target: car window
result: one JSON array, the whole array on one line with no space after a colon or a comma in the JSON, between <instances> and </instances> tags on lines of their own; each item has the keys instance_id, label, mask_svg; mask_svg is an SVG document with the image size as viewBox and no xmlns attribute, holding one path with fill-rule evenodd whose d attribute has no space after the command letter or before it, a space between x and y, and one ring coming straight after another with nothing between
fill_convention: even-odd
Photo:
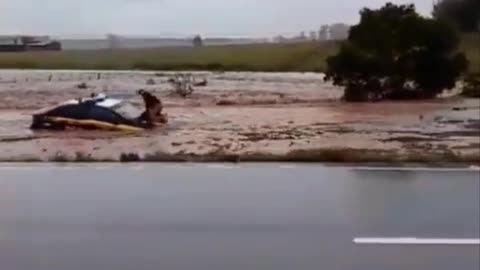
<instances>
[{"instance_id":1,"label":"car window","mask_svg":"<svg viewBox=\"0 0 480 270\"><path fill-rule=\"evenodd\" d=\"M118 104L111 108L114 111L123 117L127 119L135 119L139 117L143 112L144 111L128 102L123 102L119 104Z\"/></svg>"}]
</instances>

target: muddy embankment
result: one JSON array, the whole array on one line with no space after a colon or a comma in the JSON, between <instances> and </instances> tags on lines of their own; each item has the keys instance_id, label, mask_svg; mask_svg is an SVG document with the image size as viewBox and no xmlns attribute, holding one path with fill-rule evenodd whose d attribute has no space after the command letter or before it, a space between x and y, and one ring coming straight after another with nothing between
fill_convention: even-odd
<instances>
[{"instance_id":1,"label":"muddy embankment","mask_svg":"<svg viewBox=\"0 0 480 270\"><path fill-rule=\"evenodd\" d=\"M0 161L241 161L366 162L480 163L480 100L448 97L433 101L409 102L391 102L367 104L348 104L340 102L341 90L323 82L322 74L302 73L220 73L198 72L195 76L208 79L208 86L197 88L191 97L184 99L175 95L167 81L169 73L154 72L0 71ZM141 107L142 103L136 92L140 88L150 90L161 98L165 104L170 121L168 125L138 134L124 134L105 132L79 131L53 132L33 132L29 130L30 116L35 110L72 98L103 92L109 95L127 99ZM453 91L445 96L454 96Z\"/></svg>"}]
</instances>

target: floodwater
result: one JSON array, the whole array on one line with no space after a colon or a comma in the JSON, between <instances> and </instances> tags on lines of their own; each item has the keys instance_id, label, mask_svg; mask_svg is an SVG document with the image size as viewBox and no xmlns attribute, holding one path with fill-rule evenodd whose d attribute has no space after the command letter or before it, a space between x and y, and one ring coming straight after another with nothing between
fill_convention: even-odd
<instances>
[{"instance_id":1,"label":"floodwater","mask_svg":"<svg viewBox=\"0 0 480 270\"><path fill-rule=\"evenodd\" d=\"M359 168L329 167L317 165L269 164L258 165L248 164L235 166L217 164L203 165L156 164L146 165L0 165L0 269L17 270L88 270L228 269L283 270L300 269L338 269L445 270L449 269L476 270L480 265L480 246L421 245L404 246L359 245L352 243L355 237L402 237L478 239L480 234L480 174L476 170Z\"/></svg>"},{"instance_id":2,"label":"floodwater","mask_svg":"<svg viewBox=\"0 0 480 270\"><path fill-rule=\"evenodd\" d=\"M325 75L312 73L194 72L195 78L208 80L207 87L198 87L190 98L182 98L172 92L172 87L167 81L172 72L139 72L133 71L111 72L90 71L2 70L0 76L0 161L52 160L59 156L67 156L74 160L77 153L95 160L118 160L122 153L135 153L141 156L163 153L172 156L187 154L206 156L212 153L224 153L241 156L251 153L261 153L280 155L299 150L334 149L364 149L387 152L407 158L422 150L433 159L443 160L453 152L460 157L471 160L479 155L478 146L479 108L477 99L450 98L415 102L386 102L370 104L350 104L339 102L343 90L323 81ZM58 133L30 131L31 116L36 110L53 106L70 99L87 96L93 93L102 93L127 100L139 108L143 108L143 102L137 94L137 89L146 89L162 99L170 124L154 131L132 136L78 132ZM456 91L450 91L447 96L455 95ZM78 86L85 82L87 89Z\"/></svg>"}]
</instances>

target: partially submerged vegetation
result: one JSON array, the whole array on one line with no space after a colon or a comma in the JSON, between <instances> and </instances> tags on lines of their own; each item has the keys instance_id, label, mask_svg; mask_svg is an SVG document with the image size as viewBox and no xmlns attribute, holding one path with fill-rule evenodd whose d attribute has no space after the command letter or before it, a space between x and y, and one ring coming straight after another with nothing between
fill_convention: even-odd
<instances>
[{"instance_id":1,"label":"partially submerged vegetation","mask_svg":"<svg viewBox=\"0 0 480 270\"><path fill-rule=\"evenodd\" d=\"M434 17L448 20L455 24L462 32L468 32L472 33L480 31L479 21L480 15L480 1L476 0L464 0L460 1L456 0L441 0L435 2L433 13Z\"/></svg>"},{"instance_id":2,"label":"partially submerged vegetation","mask_svg":"<svg viewBox=\"0 0 480 270\"><path fill-rule=\"evenodd\" d=\"M81 152L77 152L71 155L64 153L57 153L46 161L59 163L110 162L125 162L123 163L138 162L220 162L236 163L245 162L300 162L304 163L319 162L336 163L385 164L420 163L425 165L458 164L480 164L480 155L476 154L472 154L464 155L448 150L427 153L421 152L402 152L396 151L344 148L326 148L318 149L292 150L285 154L276 154L260 152L254 152L239 154L229 153L222 151L215 151L201 155L200 154L156 152L148 154L142 156L136 153L123 153L117 158L96 158L88 154ZM0 162L40 162L43 160L29 155L28 157L0 160Z\"/></svg>"},{"instance_id":3,"label":"partially submerged vegetation","mask_svg":"<svg viewBox=\"0 0 480 270\"><path fill-rule=\"evenodd\" d=\"M476 73L478 74L471 74L466 77L465 80L462 92L462 95L466 97L473 98L480 98L480 73Z\"/></svg>"},{"instance_id":4,"label":"partially submerged vegetation","mask_svg":"<svg viewBox=\"0 0 480 270\"><path fill-rule=\"evenodd\" d=\"M146 162L231 162L235 163L244 162L301 162L305 163L316 162L347 163L421 163L426 164L455 163L462 164L471 163L480 164L480 155L463 155L447 150L437 152L425 153L414 152L404 153L396 151L344 148L324 148L320 149L293 150L284 154L278 154L255 152L240 154L229 153L221 151L217 151L203 155L186 154L182 153L176 154L171 154L159 152L152 154L148 154L139 161Z\"/></svg>"},{"instance_id":5,"label":"partially submerged vegetation","mask_svg":"<svg viewBox=\"0 0 480 270\"><path fill-rule=\"evenodd\" d=\"M434 98L444 90L454 88L458 79L468 67L468 61L464 53L457 51L460 43L460 35L456 28L447 21L424 17L416 12L414 5L397 5L388 3L383 7L376 10L365 8L360 12L361 18L360 23L352 27L347 41L343 43L338 54L328 58L327 80L331 80L334 84L345 88L344 99L348 101L368 101Z\"/></svg>"}]
</instances>

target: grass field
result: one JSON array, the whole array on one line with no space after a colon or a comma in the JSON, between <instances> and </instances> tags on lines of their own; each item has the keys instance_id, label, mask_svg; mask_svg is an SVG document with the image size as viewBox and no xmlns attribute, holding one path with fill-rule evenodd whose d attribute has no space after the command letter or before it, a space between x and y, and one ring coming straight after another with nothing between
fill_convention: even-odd
<instances>
[{"instance_id":1,"label":"grass field","mask_svg":"<svg viewBox=\"0 0 480 270\"><path fill-rule=\"evenodd\" d=\"M228 46L209 46L201 48L161 48L155 49L121 50L78 51L46 52L6 53L0 53L0 68L51 69L97 69L122 70L127 69L150 70L213 70L236 71L323 71L325 67L325 61L328 56L336 52L338 45L332 41L324 43L278 44L263 44Z\"/></svg>"},{"instance_id":2,"label":"grass field","mask_svg":"<svg viewBox=\"0 0 480 270\"><path fill-rule=\"evenodd\" d=\"M326 67L326 58L336 52L339 44L335 42L312 43L286 44L265 44L226 46L209 46L201 48L170 48L127 50L70 51L52 52L0 53L0 68L31 69L84 69L123 70L129 69L140 70L211 70L234 71L308 71L323 72ZM480 72L480 34L465 35L462 41L461 49L465 51L470 61L470 72Z\"/></svg>"}]
</instances>

